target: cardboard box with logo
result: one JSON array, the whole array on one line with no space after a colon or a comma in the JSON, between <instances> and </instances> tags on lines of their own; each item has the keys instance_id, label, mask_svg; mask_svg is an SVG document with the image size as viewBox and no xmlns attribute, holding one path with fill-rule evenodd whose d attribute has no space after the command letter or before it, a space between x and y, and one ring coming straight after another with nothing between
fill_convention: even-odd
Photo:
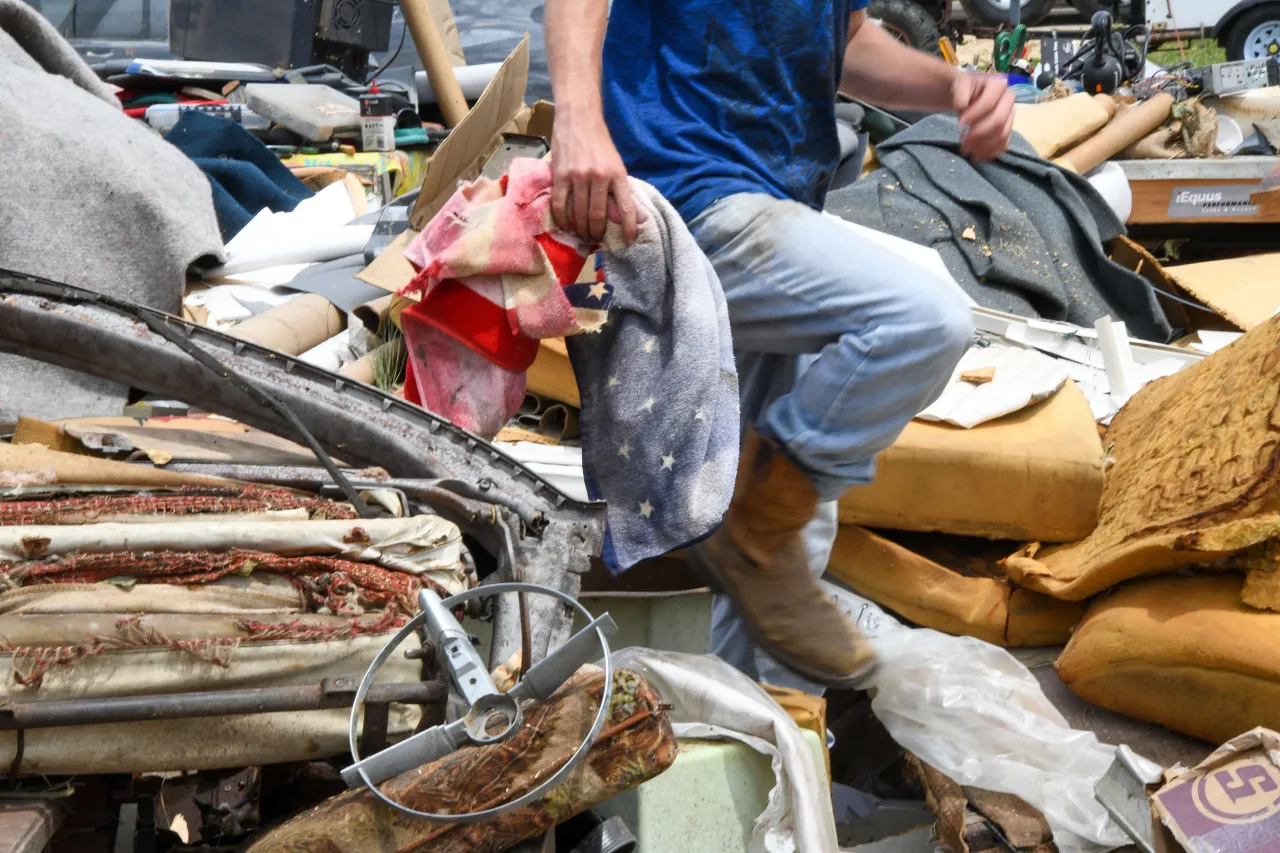
<instances>
[{"instance_id":1,"label":"cardboard box with logo","mask_svg":"<svg viewBox=\"0 0 1280 853\"><path fill-rule=\"evenodd\" d=\"M1194 768L1176 773L1151 798L1156 853L1270 853L1280 850L1280 734L1266 728L1258 728L1230 740Z\"/></svg>"}]
</instances>

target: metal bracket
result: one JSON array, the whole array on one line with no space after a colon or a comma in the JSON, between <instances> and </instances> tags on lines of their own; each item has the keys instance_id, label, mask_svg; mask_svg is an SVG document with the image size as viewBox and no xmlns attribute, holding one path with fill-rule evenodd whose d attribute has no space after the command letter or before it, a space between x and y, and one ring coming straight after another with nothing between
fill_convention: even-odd
<instances>
[{"instance_id":1,"label":"metal bracket","mask_svg":"<svg viewBox=\"0 0 1280 853\"><path fill-rule=\"evenodd\" d=\"M1122 745L1116 748L1115 758L1108 770L1095 786L1095 798L1118 825L1144 853L1155 853L1152 816L1146 787L1160 780L1162 773L1158 766L1136 754L1128 746Z\"/></svg>"}]
</instances>

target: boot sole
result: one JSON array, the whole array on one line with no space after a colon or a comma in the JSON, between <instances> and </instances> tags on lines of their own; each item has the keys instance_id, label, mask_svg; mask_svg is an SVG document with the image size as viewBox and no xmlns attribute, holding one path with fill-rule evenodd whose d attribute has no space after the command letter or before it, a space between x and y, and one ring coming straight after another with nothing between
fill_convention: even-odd
<instances>
[{"instance_id":1,"label":"boot sole","mask_svg":"<svg viewBox=\"0 0 1280 853\"><path fill-rule=\"evenodd\" d=\"M863 689L879 668L879 664L874 660L851 674L837 675L816 670L796 660L784 650L767 640L756 628L750 619L743 617L742 621L751 640L780 663L808 679L831 689ZM689 559L696 571L709 581L709 586L715 591L728 596L739 614L747 610L733 590L733 585L727 583L718 568L704 556L700 547L695 546L688 551Z\"/></svg>"}]
</instances>

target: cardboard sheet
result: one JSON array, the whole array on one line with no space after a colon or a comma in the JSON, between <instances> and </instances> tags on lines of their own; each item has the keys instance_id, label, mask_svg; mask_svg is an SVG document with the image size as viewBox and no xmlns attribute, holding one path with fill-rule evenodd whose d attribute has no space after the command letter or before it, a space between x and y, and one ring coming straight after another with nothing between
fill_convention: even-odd
<instances>
[{"instance_id":1,"label":"cardboard sheet","mask_svg":"<svg viewBox=\"0 0 1280 853\"><path fill-rule=\"evenodd\" d=\"M568 355L564 340L559 338L541 340L538 353L534 363L527 372L527 387L530 392L580 408L581 404L580 396L575 376Z\"/></svg>"},{"instance_id":2,"label":"cardboard sheet","mask_svg":"<svg viewBox=\"0 0 1280 853\"><path fill-rule=\"evenodd\" d=\"M1024 587L1067 599L1082 600L1118 583L1142 575L1169 572L1188 565L1209 564L1280 535L1280 511L1276 510L1280 476L1280 447L1274 438L1280 421L1280 319L1273 318L1222 350L1173 375L1144 386L1117 415L1107 435L1109 458L1097 529L1081 542L1043 550L1033 545L1007 560L1010 577Z\"/></svg>"},{"instance_id":3,"label":"cardboard sheet","mask_svg":"<svg viewBox=\"0 0 1280 853\"><path fill-rule=\"evenodd\" d=\"M1166 267L1165 271L1171 279L1197 300L1210 307L1237 328L1247 331L1266 321L1280 310L1280 252L1230 259Z\"/></svg>"},{"instance_id":4,"label":"cardboard sheet","mask_svg":"<svg viewBox=\"0 0 1280 853\"><path fill-rule=\"evenodd\" d=\"M168 418L140 423L134 418L120 417L116 418L79 418L60 422L64 433L78 443L84 436L96 434L122 435L128 438L134 449L144 451L157 465L172 462L213 462L266 465L316 465L315 455L306 447L286 439L238 423L208 418ZM335 459L338 465L346 464Z\"/></svg>"},{"instance_id":5,"label":"cardboard sheet","mask_svg":"<svg viewBox=\"0 0 1280 853\"><path fill-rule=\"evenodd\" d=\"M0 477L7 479L16 474L50 475L42 482L65 484L160 486L203 485L234 485L235 481L215 477L167 471L144 465L113 461L89 456L59 452L40 445L20 445L0 444Z\"/></svg>"},{"instance_id":6,"label":"cardboard sheet","mask_svg":"<svg viewBox=\"0 0 1280 853\"><path fill-rule=\"evenodd\" d=\"M529 62L529 45L527 35L501 66L491 82L464 120L449 135L434 153L423 182L420 194L409 219L415 230L420 230L454 193L458 180L472 180L478 176L484 160L497 148L503 128L517 116L524 104L523 100L527 83Z\"/></svg>"}]
</instances>

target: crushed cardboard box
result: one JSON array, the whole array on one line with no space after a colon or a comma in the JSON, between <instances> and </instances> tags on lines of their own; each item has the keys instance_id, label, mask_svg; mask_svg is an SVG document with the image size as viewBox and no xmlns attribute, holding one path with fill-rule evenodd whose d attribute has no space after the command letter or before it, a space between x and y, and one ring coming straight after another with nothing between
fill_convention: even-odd
<instances>
[{"instance_id":1,"label":"crushed cardboard box","mask_svg":"<svg viewBox=\"0 0 1280 853\"><path fill-rule=\"evenodd\" d=\"M1165 271L1169 277L1194 298L1212 309L1237 328L1247 331L1267 321L1280 309L1280 252L1166 267Z\"/></svg>"},{"instance_id":2,"label":"crushed cardboard box","mask_svg":"<svg viewBox=\"0 0 1280 853\"><path fill-rule=\"evenodd\" d=\"M850 525L841 526L828 563L828 572L857 592L920 625L954 635L971 636L1002 646L1048 646L1065 644L1086 610L1083 604L1063 601L1012 587L1006 580L991 573L1002 550L998 544L970 540L954 549L938 541L938 537L923 537L916 550L865 529ZM965 555L965 544L978 547Z\"/></svg>"},{"instance_id":3,"label":"crushed cardboard box","mask_svg":"<svg viewBox=\"0 0 1280 853\"><path fill-rule=\"evenodd\" d=\"M1252 609L1241 601L1242 578L1236 572L1180 577L1153 578L1129 584L1094 602L1056 663L1059 677L1075 694L1102 707L1218 744L1257 725L1280 727L1280 613Z\"/></svg>"},{"instance_id":4,"label":"crushed cardboard box","mask_svg":"<svg viewBox=\"0 0 1280 853\"><path fill-rule=\"evenodd\" d=\"M1211 310L1204 310L1161 295L1161 291L1180 297L1184 300L1193 301L1198 298L1185 290L1180 282L1143 246L1125 236L1120 236L1108 245L1108 257L1113 261L1131 270L1149 281L1156 290L1156 298L1172 325L1178 328L1201 330L1226 330L1234 327L1221 316L1218 309L1206 303Z\"/></svg>"},{"instance_id":5,"label":"crushed cardboard box","mask_svg":"<svg viewBox=\"0 0 1280 853\"><path fill-rule=\"evenodd\" d=\"M505 133L528 134L550 138L554 113L551 105L543 102L528 107L524 102L529 64L529 44L527 34L499 68L494 77L465 118L455 127L435 152L426 168L419 196L410 214L410 229L402 233L369 265L357 277L370 284L395 292L410 282L416 274L403 253L417 234L454 193L459 182L477 179L486 161L500 148Z\"/></svg>"},{"instance_id":6,"label":"crushed cardboard box","mask_svg":"<svg viewBox=\"0 0 1280 853\"><path fill-rule=\"evenodd\" d=\"M1146 574L1164 573L1195 564L1211 564L1280 535L1280 491L1280 446L1274 437L1280 418L1280 319L1273 318L1227 347L1177 373L1144 386L1117 415L1107 435L1107 467L1098 527L1083 541L1045 549L1033 544L1005 561L1010 578L1026 588L1069 600L1082 600L1116 584Z\"/></svg>"},{"instance_id":7,"label":"crushed cardboard box","mask_svg":"<svg viewBox=\"0 0 1280 853\"><path fill-rule=\"evenodd\" d=\"M580 408L581 404L576 378L569 359L565 342L562 338L540 340L538 353L533 364L527 372L527 388L530 392Z\"/></svg>"},{"instance_id":8,"label":"crushed cardboard box","mask_svg":"<svg viewBox=\"0 0 1280 853\"><path fill-rule=\"evenodd\" d=\"M1267 853L1280 849L1280 734L1268 728L1258 727L1232 739L1194 768L1175 773L1151 799L1157 853Z\"/></svg>"},{"instance_id":9,"label":"crushed cardboard box","mask_svg":"<svg viewBox=\"0 0 1280 853\"><path fill-rule=\"evenodd\" d=\"M840 500L840 521L871 527L940 532L1000 539L1072 542L1091 534L1097 521L1099 502L1103 492L1103 453L1091 407L1081 391L1070 381L1048 400L967 430L946 424L912 421L891 447L878 456L876 481L869 486L853 488Z\"/></svg>"}]
</instances>

